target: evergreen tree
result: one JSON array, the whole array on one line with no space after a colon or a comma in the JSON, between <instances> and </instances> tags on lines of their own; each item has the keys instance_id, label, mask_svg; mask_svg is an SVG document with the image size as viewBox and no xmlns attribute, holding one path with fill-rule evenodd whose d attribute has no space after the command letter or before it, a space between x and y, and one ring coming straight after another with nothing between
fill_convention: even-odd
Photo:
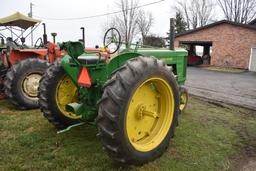
<instances>
[{"instance_id":1,"label":"evergreen tree","mask_svg":"<svg viewBox=\"0 0 256 171\"><path fill-rule=\"evenodd\" d=\"M182 12L177 12L176 15L175 31L176 33L180 33L185 32L187 28L187 24L184 19L181 13Z\"/></svg>"},{"instance_id":2,"label":"evergreen tree","mask_svg":"<svg viewBox=\"0 0 256 171\"><path fill-rule=\"evenodd\" d=\"M143 41L145 41L142 43L146 46L159 47L165 47L165 40L162 38L158 36L154 35L148 35L150 36L146 36Z\"/></svg>"}]
</instances>

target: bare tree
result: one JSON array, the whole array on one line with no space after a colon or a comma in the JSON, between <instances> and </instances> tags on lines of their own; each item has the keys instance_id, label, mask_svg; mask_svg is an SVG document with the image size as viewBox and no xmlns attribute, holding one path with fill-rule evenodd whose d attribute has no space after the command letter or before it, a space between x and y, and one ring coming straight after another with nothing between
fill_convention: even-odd
<instances>
[{"instance_id":1,"label":"bare tree","mask_svg":"<svg viewBox=\"0 0 256 171\"><path fill-rule=\"evenodd\" d=\"M223 12L225 17L227 20L241 23L245 23L245 24L249 22L256 17L256 0L217 0L219 5Z\"/></svg>"},{"instance_id":2,"label":"bare tree","mask_svg":"<svg viewBox=\"0 0 256 171\"><path fill-rule=\"evenodd\" d=\"M203 26L207 24L211 21L213 20L214 4L213 6L212 0L199 0L193 1L183 0L179 0L176 5L175 7L176 11L181 13L185 19L189 29L195 29L195 28Z\"/></svg>"},{"instance_id":3,"label":"bare tree","mask_svg":"<svg viewBox=\"0 0 256 171\"><path fill-rule=\"evenodd\" d=\"M214 6L213 2L210 0L201 0L201 4L200 5L200 1L195 1L199 3L197 6L199 8L198 12L199 22L199 26L203 26L207 24L211 21L213 20Z\"/></svg>"},{"instance_id":4,"label":"bare tree","mask_svg":"<svg viewBox=\"0 0 256 171\"><path fill-rule=\"evenodd\" d=\"M178 13L183 14L181 15L185 18L187 25L188 28L187 29L191 28L190 27L191 22L190 24L190 18L189 14L188 7L187 3L182 1L177 1L177 3L175 7L174 7L177 12Z\"/></svg>"},{"instance_id":5,"label":"bare tree","mask_svg":"<svg viewBox=\"0 0 256 171\"><path fill-rule=\"evenodd\" d=\"M101 31L102 41L104 37L104 35L108 29L113 27L116 28L117 28L116 23L114 19L115 18L111 18L108 22L108 20L105 22L101 23Z\"/></svg>"},{"instance_id":6,"label":"bare tree","mask_svg":"<svg viewBox=\"0 0 256 171\"><path fill-rule=\"evenodd\" d=\"M121 13L112 18L112 21L117 28L119 30L123 40L125 43L126 47L129 47L131 43L134 38L138 33L137 25L138 21L138 12L139 14L138 5L138 0L119 0L119 2L117 4L117 8L122 11Z\"/></svg>"},{"instance_id":7,"label":"bare tree","mask_svg":"<svg viewBox=\"0 0 256 171\"><path fill-rule=\"evenodd\" d=\"M138 20L137 22L139 31L142 37L142 41L144 44L144 40L146 36L147 36L149 32L151 27L152 27L153 23L153 18L152 13L145 13L145 11L141 10L140 9L138 16Z\"/></svg>"},{"instance_id":8,"label":"bare tree","mask_svg":"<svg viewBox=\"0 0 256 171\"><path fill-rule=\"evenodd\" d=\"M199 23L198 24L199 20L199 1L194 1L194 3L193 1L189 7L190 17L190 21L193 29L197 28Z\"/></svg>"}]
</instances>

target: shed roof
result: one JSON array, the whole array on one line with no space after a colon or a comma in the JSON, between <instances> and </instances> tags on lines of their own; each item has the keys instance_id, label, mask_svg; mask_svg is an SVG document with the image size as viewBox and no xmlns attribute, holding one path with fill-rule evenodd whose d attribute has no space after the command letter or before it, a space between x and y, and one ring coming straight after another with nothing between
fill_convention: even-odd
<instances>
[{"instance_id":1,"label":"shed roof","mask_svg":"<svg viewBox=\"0 0 256 171\"><path fill-rule=\"evenodd\" d=\"M256 23L256 18L254 19L249 23L247 24L251 25L255 25Z\"/></svg>"},{"instance_id":2,"label":"shed roof","mask_svg":"<svg viewBox=\"0 0 256 171\"><path fill-rule=\"evenodd\" d=\"M24 15L19 12L17 12L9 16L2 18L0 18L0 26L15 26L19 27L23 29L26 29L30 27L35 25L37 23L41 22L40 20L34 19L30 17Z\"/></svg>"},{"instance_id":3,"label":"shed roof","mask_svg":"<svg viewBox=\"0 0 256 171\"><path fill-rule=\"evenodd\" d=\"M191 30L186 31L182 33L176 34L175 37L178 37L189 34L199 31L209 28L218 26L222 24L229 24L235 26L241 27L254 30L255 31L256 31L256 27L252 25L244 24L239 23L225 20L222 20L211 24L209 24L205 26L201 27Z\"/></svg>"}]
</instances>

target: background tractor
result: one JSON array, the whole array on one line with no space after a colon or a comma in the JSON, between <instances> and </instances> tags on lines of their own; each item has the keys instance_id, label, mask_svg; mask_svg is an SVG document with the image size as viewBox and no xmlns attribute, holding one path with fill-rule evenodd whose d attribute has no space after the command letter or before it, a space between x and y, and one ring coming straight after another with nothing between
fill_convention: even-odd
<instances>
[{"instance_id":1,"label":"background tractor","mask_svg":"<svg viewBox=\"0 0 256 171\"><path fill-rule=\"evenodd\" d=\"M39 81L43 73L48 66L48 63L52 63L56 58L61 56L61 51L57 47L55 43L48 42L45 28L45 24L43 22L44 30L43 39L39 37L35 43L34 47L27 46L25 43L25 39L31 34L31 32L27 33L30 27L33 30L38 27L38 26L41 21L26 16L18 12L14 14L0 19L0 23L1 31L0 35L2 40L1 41L0 57L1 61L0 66L0 88L1 93L5 92L6 95L14 105L15 105L19 108L24 109L38 108L37 88L38 90ZM6 30L11 33L11 37L4 36L4 30L6 34ZM5 44L4 39L7 39Z\"/></svg>"},{"instance_id":2,"label":"background tractor","mask_svg":"<svg viewBox=\"0 0 256 171\"><path fill-rule=\"evenodd\" d=\"M35 29L39 25L40 21L26 16L18 12L10 16L0 19L0 27L4 27L5 30L10 30L12 37L8 37L1 33L0 34L1 38L0 53L0 92L3 96L4 92L10 100L14 105L21 109L27 109L38 108L38 91L39 81L49 64L54 62L58 58L62 56L65 52L60 50L60 49L55 42L56 33L52 33L53 39L53 44L47 40L46 27L44 23L43 24L44 31L43 36L37 39L34 45L34 47L30 47L25 44L25 39L32 33L30 32L25 36L25 32L31 28ZM99 52L100 49L91 48L87 48L86 51L93 52ZM84 28L81 28L83 32L83 37L80 41L84 42ZM21 32L20 34L14 32L15 29ZM4 43L4 38L6 38L6 43Z\"/></svg>"},{"instance_id":3,"label":"background tractor","mask_svg":"<svg viewBox=\"0 0 256 171\"><path fill-rule=\"evenodd\" d=\"M172 50L166 49L144 48L140 48L136 45L135 49L124 49L114 56L109 60L100 53L92 53L84 52L83 44L76 42L64 42L61 47L66 49L67 53L62 59L56 61L47 69L40 82L39 89L39 102L41 110L46 118L58 129L68 130L72 127L85 123L96 125L98 129L98 136L104 148L109 156L115 161L124 165L140 165L153 160L161 156L168 146L170 140L174 135L174 131L178 121L178 115L187 101L180 100L184 89L182 86L186 79L187 52L182 49ZM121 47L121 40L119 32L115 28L111 28L106 33L104 37L104 47L108 49L108 53L113 54Z\"/></svg>"}]
</instances>

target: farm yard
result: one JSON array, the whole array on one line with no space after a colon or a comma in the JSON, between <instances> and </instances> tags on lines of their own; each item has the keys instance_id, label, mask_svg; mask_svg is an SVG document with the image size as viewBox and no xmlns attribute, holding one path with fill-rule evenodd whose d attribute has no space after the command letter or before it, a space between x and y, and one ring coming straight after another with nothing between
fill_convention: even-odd
<instances>
[{"instance_id":1,"label":"farm yard","mask_svg":"<svg viewBox=\"0 0 256 171\"><path fill-rule=\"evenodd\" d=\"M39 110L30 110L24 111L16 110L12 104L7 100L0 101L0 152L0 170L118 170L122 169L127 170L207 170L254 170L256 166L255 160L256 156L256 116L254 111L229 105L208 102L196 97L190 97L189 105L185 113L179 115L179 125L176 129L175 136L171 141L166 153L160 158L152 162L141 167L131 168L122 168L114 163L106 154L96 136L97 130L93 126L83 125L72 129L65 133L57 134L55 129L42 115Z\"/></svg>"}]
</instances>

